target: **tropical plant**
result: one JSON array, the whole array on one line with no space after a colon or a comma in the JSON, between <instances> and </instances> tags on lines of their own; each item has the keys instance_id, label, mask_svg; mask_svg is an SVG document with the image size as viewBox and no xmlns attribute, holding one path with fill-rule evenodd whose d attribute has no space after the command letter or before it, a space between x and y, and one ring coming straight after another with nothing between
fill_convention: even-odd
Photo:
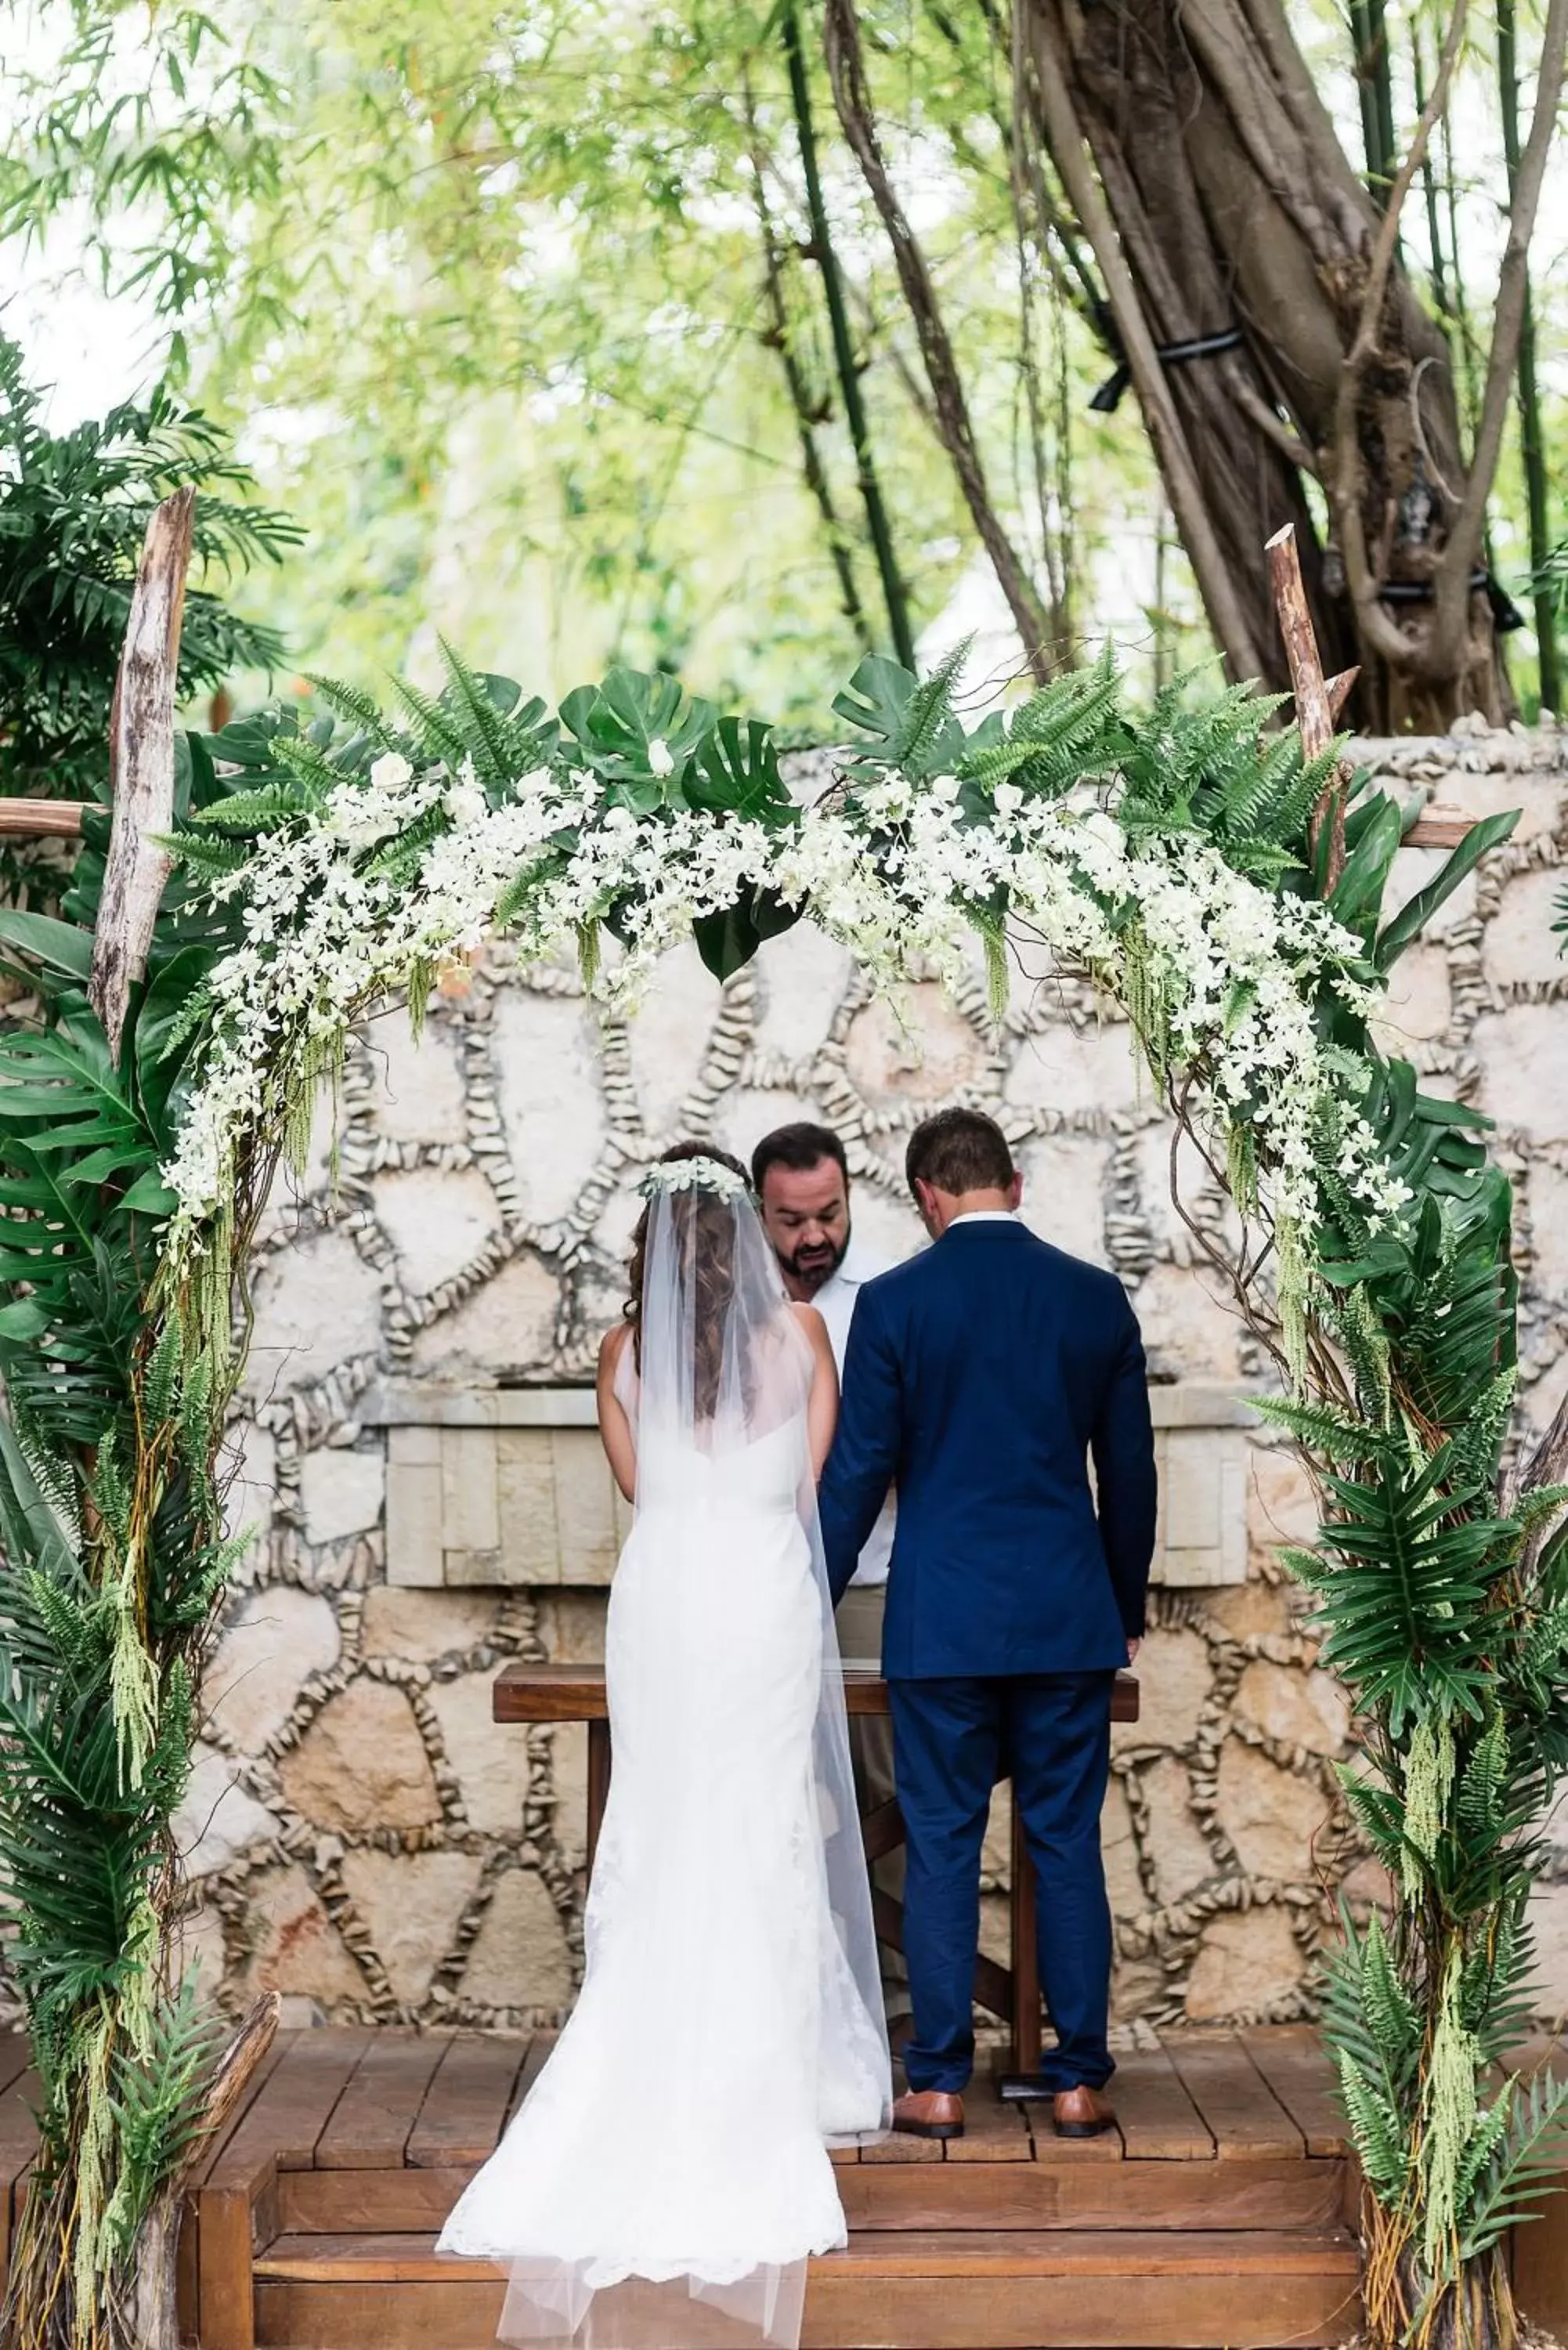
<instances>
[{"instance_id":1,"label":"tropical plant","mask_svg":"<svg viewBox=\"0 0 1568 2350\"><path fill-rule=\"evenodd\" d=\"M193 552L207 581L223 582L257 562L275 562L301 534L286 517L253 501L251 475L229 455L226 436L215 422L159 388L144 405L125 404L59 435L43 424L41 396L26 382L20 347L0 333L0 792L16 795L106 799L109 712L140 549L152 509L177 485L198 487ZM182 697L211 691L242 672L275 670L283 651L275 631L234 615L210 584L188 591L184 610L179 682Z\"/></svg>"},{"instance_id":2,"label":"tropical plant","mask_svg":"<svg viewBox=\"0 0 1568 2350\"><path fill-rule=\"evenodd\" d=\"M43 2074L43 2147L16 2242L5 2338L26 2350L168 2339L171 2303L147 2241L201 2116L206 2059L170 1979L179 1881L169 1822L187 1769L200 1651L227 1574L216 1452L244 1341L247 1243L281 1153L303 1151L313 1098L359 1016L400 993L416 1017L442 962L502 925L533 955L575 941L596 992L624 993L670 940L693 928L714 972L734 970L770 931L809 912L892 985L926 958L956 973L978 934L1002 1002L1011 937L1028 928L1127 1010L1158 1084L1241 1211L1236 1249L1200 1232L1281 1371L1267 1410L1314 1462L1324 1506L1321 1547L1291 1555L1362 1728L1345 1800L1391 1877L1388 1921L1346 1928L1331 1979L1327 2022L1367 2188L1368 2314L1378 2341L1504 2345L1512 2332L1503 2233L1526 2210L1568 2088L1489 2080L1527 2007L1529 1892L1541 1821L1568 1758L1568 1491L1554 1482L1568 1420L1526 1461L1509 1454L1514 1341L1507 1180L1488 1160L1476 1114L1430 1097L1369 1025L1386 970L1513 820L1488 818L1409 903L1385 916L1385 889L1410 814L1357 777L1338 837L1318 809L1345 790L1335 745L1313 758L1248 695L1181 686L1135 713L1108 659L969 729L955 702L957 658L924 681L888 660L864 661L837 706L851 738L836 786L807 811L784 790L768 727L723 715L667 677L616 671L557 712L450 654L440 696L402 687L395 718L351 689L322 686L331 716L272 712L184 744L177 809L179 865L116 1058L84 993L107 825L96 816L64 920L0 917L0 948L37 990L37 1021L0 1045L0 1205L6 1212L0 1356L14 1419L0 1439L0 1825L18 1969Z\"/></svg>"},{"instance_id":3,"label":"tropical plant","mask_svg":"<svg viewBox=\"0 0 1568 2350\"><path fill-rule=\"evenodd\" d=\"M0 1035L1 1366L10 1416L0 1430L0 1819L10 1967L26 2007L42 2086L36 2181L12 2247L8 2328L17 2343L168 2342L171 2313L137 2254L199 2122L213 2028L171 1976L170 1938L180 1895L171 1820L188 1779L201 1653L236 1550L225 1537L216 1459L227 1393L205 1364L188 1361L157 1303L161 1228L172 1203L159 1170L176 1144L192 1039L177 1028L191 986L235 934L177 881L166 895L154 950L115 1060L87 991L110 818L90 808L62 919L0 910L0 967L26 979L39 1013ZM179 765L181 811L218 788L202 743L188 740Z\"/></svg>"}]
</instances>

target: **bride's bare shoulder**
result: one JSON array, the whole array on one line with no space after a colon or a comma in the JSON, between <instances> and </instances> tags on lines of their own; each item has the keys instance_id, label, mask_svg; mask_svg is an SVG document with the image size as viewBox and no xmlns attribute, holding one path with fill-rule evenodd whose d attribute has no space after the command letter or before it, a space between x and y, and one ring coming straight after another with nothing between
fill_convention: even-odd
<instances>
[{"instance_id":1,"label":"bride's bare shoulder","mask_svg":"<svg viewBox=\"0 0 1568 2350\"><path fill-rule=\"evenodd\" d=\"M614 1326L604 1334L598 1351L598 1365L601 1371L615 1371L632 1335L629 1324L622 1322Z\"/></svg>"},{"instance_id":2,"label":"bride's bare shoulder","mask_svg":"<svg viewBox=\"0 0 1568 2350\"><path fill-rule=\"evenodd\" d=\"M831 1355L831 1343L826 1325L819 1310L810 1303L793 1303L791 1311L796 1324L810 1344L815 1353Z\"/></svg>"}]
</instances>

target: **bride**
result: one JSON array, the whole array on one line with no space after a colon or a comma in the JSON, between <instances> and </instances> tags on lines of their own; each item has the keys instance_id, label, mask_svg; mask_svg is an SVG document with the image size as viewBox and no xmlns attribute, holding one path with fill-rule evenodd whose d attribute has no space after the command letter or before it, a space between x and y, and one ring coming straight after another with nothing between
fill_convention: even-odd
<instances>
[{"instance_id":1,"label":"bride","mask_svg":"<svg viewBox=\"0 0 1568 2350\"><path fill-rule=\"evenodd\" d=\"M827 1334L815 1308L791 1305L738 1162L703 1146L680 1145L645 1178L625 1320L600 1349L600 1430L614 1473L637 1512L612 1586L606 1640L614 1773L586 1907L587 1977L574 2013L525 2104L452 2214L438 2249L512 2264L501 2337L605 2350L628 2343L798 2342L806 2260L846 2241L828 2145L885 2129L891 2093L870 1901L849 1763L841 1671L817 1525L815 1486L833 1435L838 1392Z\"/></svg>"}]
</instances>

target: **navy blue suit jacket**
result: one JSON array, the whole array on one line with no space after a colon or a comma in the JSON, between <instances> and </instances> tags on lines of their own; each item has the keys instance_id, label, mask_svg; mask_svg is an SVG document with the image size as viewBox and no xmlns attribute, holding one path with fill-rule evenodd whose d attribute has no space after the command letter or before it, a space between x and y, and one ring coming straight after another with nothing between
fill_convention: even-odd
<instances>
[{"instance_id":1,"label":"navy blue suit jacket","mask_svg":"<svg viewBox=\"0 0 1568 2350\"><path fill-rule=\"evenodd\" d=\"M844 1593L890 1482L898 1486L898 1513L886 1607L883 1669L889 1679L987 1677L1112 1669L1126 1664L1127 1638L1141 1637L1156 1521L1157 1484L1144 1355L1136 1316L1116 1277L1062 1253L1014 1221L959 1222L929 1250L862 1287L850 1330L839 1424L820 1491L823 1533L835 1601ZM1086 1471L1093 1453L1099 1511Z\"/></svg>"}]
</instances>

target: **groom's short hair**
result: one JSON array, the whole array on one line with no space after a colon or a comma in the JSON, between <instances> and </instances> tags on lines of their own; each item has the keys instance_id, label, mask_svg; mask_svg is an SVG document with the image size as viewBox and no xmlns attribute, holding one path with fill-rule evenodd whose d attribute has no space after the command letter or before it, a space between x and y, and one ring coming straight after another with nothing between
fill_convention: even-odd
<instances>
[{"instance_id":1,"label":"groom's short hair","mask_svg":"<svg viewBox=\"0 0 1568 2350\"><path fill-rule=\"evenodd\" d=\"M935 1113L914 1129L906 1150L906 1177L912 1192L919 1180L955 1197L975 1191L1006 1189L1016 1174L1008 1142L997 1122L982 1113L966 1108L952 1108Z\"/></svg>"},{"instance_id":2,"label":"groom's short hair","mask_svg":"<svg viewBox=\"0 0 1568 2350\"><path fill-rule=\"evenodd\" d=\"M752 1156L752 1177L753 1191L761 1198L768 1170L777 1165L792 1171L807 1171L827 1159L836 1165L847 1184L848 1171L845 1148L837 1136L826 1127L808 1121L796 1121L772 1130L758 1142Z\"/></svg>"}]
</instances>

